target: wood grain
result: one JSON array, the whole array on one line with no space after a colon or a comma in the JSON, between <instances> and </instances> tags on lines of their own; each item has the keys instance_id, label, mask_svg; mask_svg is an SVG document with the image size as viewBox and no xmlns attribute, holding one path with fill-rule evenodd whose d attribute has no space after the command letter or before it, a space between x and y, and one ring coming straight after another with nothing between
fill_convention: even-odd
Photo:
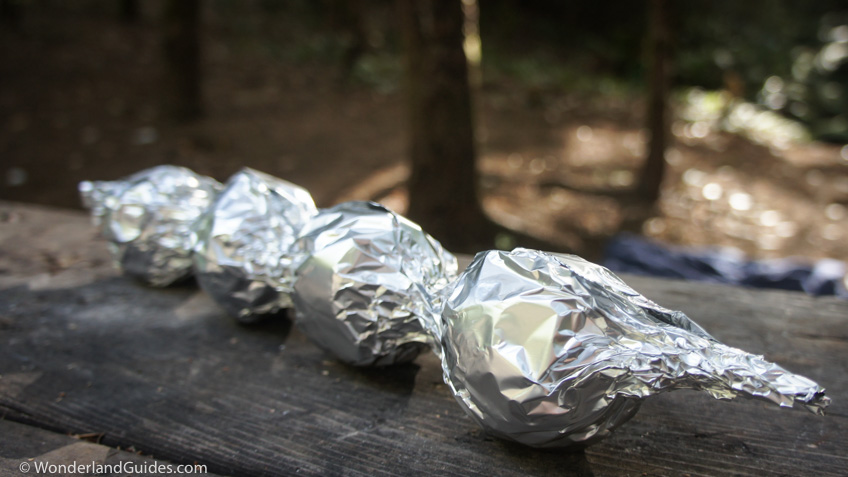
<instances>
[{"instance_id":1,"label":"wood grain","mask_svg":"<svg viewBox=\"0 0 848 477\"><path fill-rule=\"evenodd\" d=\"M38 464L56 466L56 470L67 470L71 465L73 472L54 472L63 475L81 474L85 475L120 476L130 474L140 474L154 476L171 475L171 471L182 470L175 464L156 460L133 451L117 449L97 443L100 435L76 436L61 434L6 420L0 420L0 477L20 477L27 474L44 475L38 471ZM206 473L198 472L191 475L214 475ZM92 466L87 470L78 466Z\"/></svg>"},{"instance_id":2,"label":"wood grain","mask_svg":"<svg viewBox=\"0 0 848 477\"><path fill-rule=\"evenodd\" d=\"M223 314L210 299L191 286L161 290L146 288L103 267L102 260L88 260L85 246L71 242L62 249L79 250L80 262L51 274L9 265L0 277L0 417L63 433L102 433L101 445L133 449L173 463L202 463L213 473L229 475L416 475L845 475L848 468L848 407L848 303L832 299L814 299L796 293L764 291L627 276L627 282L664 306L683 310L723 342L767 357L826 386L834 402L825 418L751 401L719 402L696 392L679 391L648 399L637 416L608 439L583 451L538 451L487 437L464 415L443 384L437 360L428 353L411 365L380 369L356 369L338 363L311 344L285 320L256 326L241 326ZM89 226L85 217L69 214L53 222L64 229ZM0 234L0 250L8 256L13 245ZM26 257L28 245L15 242L15 253ZM28 218L39 212L17 206Z\"/></svg>"}]
</instances>

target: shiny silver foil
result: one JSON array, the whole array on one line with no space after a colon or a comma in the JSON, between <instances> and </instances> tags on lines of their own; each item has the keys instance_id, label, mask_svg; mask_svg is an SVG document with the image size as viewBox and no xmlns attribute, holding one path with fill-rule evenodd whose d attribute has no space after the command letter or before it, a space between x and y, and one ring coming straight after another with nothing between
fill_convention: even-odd
<instances>
[{"instance_id":1,"label":"shiny silver foil","mask_svg":"<svg viewBox=\"0 0 848 477\"><path fill-rule=\"evenodd\" d=\"M700 389L721 400L744 396L770 401L786 408L799 404L818 414L830 403L822 388L815 383L756 356L718 342L682 313L664 309L634 291L608 270L575 256L550 254L520 248L511 252L492 251L480 253L452 288L444 308L440 331L445 379L462 407L487 430L498 436L532 446L550 447L589 443L602 438L635 414L643 397L675 389Z\"/></svg>"},{"instance_id":2,"label":"shiny silver foil","mask_svg":"<svg viewBox=\"0 0 848 477\"><path fill-rule=\"evenodd\" d=\"M300 246L304 253L297 270L293 296L299 328L318 345L343 361L358 366L395 364L413 360L431 341L431 334L424 332L422 322L434 324L441 310L442 292L457 275L457 260L417 225L378 204L366 202L348 202L320 212L301 232Z\"/></svg>"},{"instance_id":3,"label":"shiny silver foil","mask_svg":"<svg viewBox=\"0 0 848 477\"><path fill-rule=\"evenodd\" d=\"M231 315L243 322L252 322L277 312L292 305L290 295L293 283L292 250L301 229L318 211L311 196L305 189L280 179L245 167L229 179L224 189L200 221L197 230L197 244L194 256L196 276L201 287Z\"/></svg>"},{"instance_id":4,"label":"shiny silver foil","mask_svg":"<svg viewBox=\"0 0 848 477\"><path fill-rule=\"evenodd\" d=\"M99 225L103 234L110 242L110 248L115 262L126 274L154 286L166 286L185 278L191 274L192 262L191 254L195 244L194 226L198 219L211 203L221 186L217 181L182 167L164 165L142 171L120 180L112 181L80 182L79 187L84 205L91 210L95 223Z\"/></svg>"},{"instance_id":5,"label":"shiny silver foil","mask_svg":"<svg viewBox=\"0 0 848 477\"><path fill-rule=\"evenodd\" d=\"M830 401L817 384L752 354L721 344L682 313L664 309L634 291L606 269L577 257L523 249L482 252L458 279L456 258L415 224L375 203L351 202L317 212L306 190L247 168L232 178L216 202L221 185L178 166L159 166L118 181L80 183L83 200L109 240L116 260L128 274L162 287L190 274L194 250L200 285L236 317L246 322L294 303L299 328L322 348L353 365L386 365L411 361L430 344L441 358L445 381L468 414L494 435L536 447L586 445L604 437L635 414L645 397L675 389L698 389L720 399L748 396L788 407L799 405L820 414Z\"/></svg>"}]
</instances>

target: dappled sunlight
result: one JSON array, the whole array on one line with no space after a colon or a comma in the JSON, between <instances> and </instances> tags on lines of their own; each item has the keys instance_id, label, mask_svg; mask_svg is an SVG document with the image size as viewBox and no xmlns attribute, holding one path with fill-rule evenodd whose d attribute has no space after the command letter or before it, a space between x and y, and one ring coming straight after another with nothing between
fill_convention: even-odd
<instances>
[{"instance_id":1,"label":"dappled sunlight","mask_svg":"<svg viewBox=\"0 0 848 477\"><path fill-rule=\"evenodd\" d=\"M593 236L610 236L619 228L622 216L619 207L613 199L594 197L562 190L546 191L537 187L509 185L487 192L483 202L486 211L495 221L515 230L521 230L560 246L565 250L586 252L588 245L587 241Z\"/></svg>"},{"instance_id":2,"label":"dappled sunlight","mask_svg":"<svg viewBox=\"0 0 848 477\"><path fill-rule=\"evenodd\" d=\"M793 142L784 150L757 144L740 136L710 127L703 131L693 128L676 137L678 142L666 151L667 176L656 214L640 227L643 234L672 244L735 247L756 258L792 256L848 258L848 210L848 181L842 147L817 143ZM536 127L530 134L552 138L505 148L495 139L503 134L514 134L517 130L501 131L496 120L488 125L496 147L484 142L479 165L484 208L490 217L507 227L531 234L572 252L591 253L601 240L619 232L628 215L627 202L618 201L613 193L633 188L647 148L645 131L612 122L549 125L539 130L540 123L514 124L517 129ZM403 184L410 171L405 164L397 163L375 171L339 193L334 200L376 200L403 214L410 200ZM691 126L704 119L677 121L678 125ZM499 113L509 115L509 108Z\"/></svg>"},{"instance_id":3,"label":"dappled sunlight","mask_svg":"<svg viewBox=\"0 0 848 477\"><path fill-rule=\"evenodd\" d=\"M646 150L646 133L641 130L628 130L620 128L607 126L599 126L593 127L584 124L574 128L565 128L563 132L564 154L565 161L571 166L582 167L604 164L626 164L633 163L632 159L644 157Z\"/></svg>"},{"instance_id":4,"label":"dappled sunlight","mask_svg":"<svg viewBox=\"0 0 848 477\"><path fill-rule=\"evenodd\" d=\"M756 143L779 151L787 149L793 144L809 142L810 138L809 134L801 124L764 107L736 98L726 91L705 91L699 88L691 88L682 95L678 112L679 121L673 125L674 135L684 140L691 139L705 139L711 132L724 131L741 135ZM782 81L776 77L771 77L766 83L765 88L776 90L782 87ZM780 101L772 97L771 101Z\"/></svg>"},{"instance_id":5,"label":"dappled sunlight","mask_svg":"<svg viewBox=\"0 0 848 477\"><path fill-rule=\"evenodd\" d=\"M715 73L715 78L672 94L671 136L665 154L667 165L663 193L652 216L630 204L648 149L641 58L628 52L600 58L625 44L603 37L609 48L566 48L545 35L513 51L514 37L529 40L542 31L518 29L499 39L481 17L466 23L464 51L472 64L472 82L477 88L475 121L481 199L488 214L503 225L538 236L565 250L585 253L625 227L674 244L735 246L754 257L798 256L848 258L848 145L811 142L807 128L817 105L809 93L845 99L844 83L836 76L848 59L848 26L839 18L822 25L819 46L785 51L787 68L748 76L741 50L711 43L701 51L685 43L689 60L701 58L703 65L681 63L677 73L695 76ZM5 198L71 206L77 205L76 182L84 178L108 179L168 161L223 179L245 165L274 174L308 188L321 207L348 200L375 200L402 214L408 210L409 155L402 81L403 62L391 33L381 26L393 19L393 8L374 5L363 26L365 51L345 71L340 64L355 42L354 32L300 22L297 17L246 7L233 19L224 6L210 6L204 49L205 118L191 124L174 125L164 118L155 86L160 53L154 19L130 28L116 23L110 15L42 18L34 6L31 36L5 32L9 88L0 92L5 118L0 124L0 144L8 159L0 173ZM471 0L462 2L468 15L486 14L485 7ZM733 71L743 83L732 88ZM638 214L649 220L634 225Z\"/></svg>"},{"instance_id":6,"label":"dappled sunlight","mask_svg":"<svg viewBox=\"0 0 848 477\"><path fill-rule=\"evenodd\" d=\"M550 127L551 132L560 138L559 148L555 143L543 148L536 144L533 148L506 153L492 152L484 155L480 162L480 168L484 175L484 189L488 190L504 182L535 182L544 187L554 187L558 185L585 190L626 189L632 186L646 149L645 133L641 130L606 125L593 127L586 124L576 126Z\"/></svg>"},{"instance_id":7,"label":"dappled sunlight","mask_svg":"<svg viewBox=\"0 0 848 477\"><path fill-rule=\"evenodd\" d=\"M837 146L813 142L801 137L776 143L769 136L727 132L719 124L727 119L719 111L728 104L711 93L701 92L702 109L683 104L674 128L676 142L666 150L667 176L656 214L642 225L641 233L672 244L735 247L756 258L788 256L848 258L846 210L848 191L847 150ZM526 231L573 251L584 253L597 241L618 233L628 216L627 201L617 200L615 194L633 189L647 150L645 131L611 121L546 125L545 134L557 140L539 141L525 148L488 148L480 162L486 211L497 221L510 228Z\"/></svg>"},{"instance_id":8,"label":"dappled sunlight","mask_svg":"<svg viewBox=\"0 0 848 477\"><path fill-rule=\"evenodd\" d=\"M667 188L660 205L661 215L647 223L644 229L646 235L672 242L699 245L719 244L733 246L757 257L775 257L784 255L786 251L826 246L820 231L816 230L815 224L824 218L818 205L805 200L803 196L783 190L766 179L749 177L728 166L707 172L692 167L683 173L680 181Z\"/></svg>"}]
</instances>

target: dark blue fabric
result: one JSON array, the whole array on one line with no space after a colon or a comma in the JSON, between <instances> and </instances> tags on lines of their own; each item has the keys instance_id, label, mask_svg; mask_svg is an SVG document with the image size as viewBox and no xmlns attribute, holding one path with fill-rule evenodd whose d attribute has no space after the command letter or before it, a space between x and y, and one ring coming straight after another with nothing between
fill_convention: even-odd
<instances>
[{"instance_id":1,"label":"dark blue fabric","mask_svg":"<svg viewBox=\"0 0 848 477\"><path fill-rule=\"evenodd\" d=\"M741 285L754 287L804 291L811 295L834 295L848 299L848 295L843 282L846 272L846 263L837 260L825 259L811 264L792 259L781 259L758 261L748 261L738 250L726 249L698 249L668 246L631 235L619 235L610 240L606 247L604 265L613 271L672 278Z\"/></svg>"}]
</instances>

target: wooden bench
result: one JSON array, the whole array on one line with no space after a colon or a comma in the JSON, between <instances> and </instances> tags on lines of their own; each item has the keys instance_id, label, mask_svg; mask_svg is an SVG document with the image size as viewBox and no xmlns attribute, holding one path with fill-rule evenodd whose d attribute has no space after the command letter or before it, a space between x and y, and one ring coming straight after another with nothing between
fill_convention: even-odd
<instances>
[{"instance_id":1,"label":"wooden bench","mask_svg":"<svg viewBox=\"0 0 848 477\"><path fill-rule=\"evenodd\" d=\"M760 354L825 386L834 402L825 418L752 401L718 402L699 392L679 391L647 399L638 415L607 439L582 451L540 451L489 438L465 415L443 384L439 363L431 353L420 357L414 364L380 369L357 369L339 363L313 345L285 320L256 326L239 326L194 286L153 290L122 277L110 267L106 246L83 213L0 203L0 419L0 476L21 475L19 464L32 458L57 464L70 460L106 462L131 461L205 465L209 473L228 475L717 475L848 475L848 302L790 292L761 291L706 284L624 276L633 287L666 307L682 310L724 343Z\"/></svg>"}]
</instances>

